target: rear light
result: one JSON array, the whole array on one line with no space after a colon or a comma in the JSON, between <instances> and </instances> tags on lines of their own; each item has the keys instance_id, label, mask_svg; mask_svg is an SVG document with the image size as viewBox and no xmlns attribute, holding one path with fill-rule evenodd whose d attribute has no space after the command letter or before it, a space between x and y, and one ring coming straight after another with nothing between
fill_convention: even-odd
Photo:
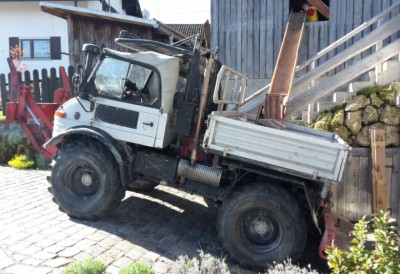
<instances>
[{"instance_id":1,"label":"rear light","mask_svg":"<svg viewBox=\"0 0 400 274\"><path fill-rule=\"evenodd\" d=\"M67 114L63 111L62 110L58 110L55 112L55 116L63 118L66 118Z\"/></svg>"}]
</instances>

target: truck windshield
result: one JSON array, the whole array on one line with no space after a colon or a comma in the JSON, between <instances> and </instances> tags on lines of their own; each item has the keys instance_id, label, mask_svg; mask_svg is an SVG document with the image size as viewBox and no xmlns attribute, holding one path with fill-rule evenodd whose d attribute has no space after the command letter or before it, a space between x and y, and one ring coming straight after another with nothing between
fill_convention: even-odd
<instances>
[{"instance_id":1,"label":"truck windshield","mask_svg":"<svg viewBox=\"0 0 400 274\"><path fill-rule=\"evenodd\" d=\"M122 93L122 89L124 84L124 79L126 79L127 71L128 73L129 63L125 61L106 57L102 61L96 72L94 83L97 91L99 95L109 96L114 97L120 98Z\"/></svg>"},{"instance_id":2,"label":"truck windshield","mask_svg":"<svg viewBox=\"0 0 400 274\"><path fill-rule=\"evenodd\" d=\"M155 102L159 99L160 91L160 81L159 74L147 67L142 66L138 64L131 63L125 60L124 60L107 57L103 59L98 67L94 77L94 84L97 91L98 95L108 97L125 100L129 102L137 103L156 106Z\"/></svg>"}]
</instances>

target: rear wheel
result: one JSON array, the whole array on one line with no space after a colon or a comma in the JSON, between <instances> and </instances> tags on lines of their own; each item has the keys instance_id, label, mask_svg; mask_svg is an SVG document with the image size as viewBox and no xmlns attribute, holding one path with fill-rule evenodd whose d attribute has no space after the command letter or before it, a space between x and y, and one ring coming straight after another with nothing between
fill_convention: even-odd
<instances>
[{"instance_id":1,"label":"rear wheel","mask_svg":"<svg viewBox=\"0 0 400 274\"><path fill-rule=\"evenodd\" d=\"M282 261L288 258L295 260L299 258L305 247L307 231L304 214L294 197L285 189L279 186L265 183L254 183L238 187L223 203L218 216L217 227L220 239L225 250L231 258L241 265L259 270L263 270L267 265L277 261Z\"/></svg>"},{"instance_id":2,"label":"rear wheel","mask_svg":"<svg viewBox=\"0 0 400 274\"><path fill-rule=\"evenodd\" d=\"M53 160L52 167L52 171L50 179L52 187L51 191L55 201L63 212L66 212L69 216L84 219L95 219L105 214L117 206L120 202L124 195L124 190L121 185L119 178L118 166L110 152L103 146L95 141L89 142L79 141L65 145L61 148Z\"/></svg>"}]
</instances>

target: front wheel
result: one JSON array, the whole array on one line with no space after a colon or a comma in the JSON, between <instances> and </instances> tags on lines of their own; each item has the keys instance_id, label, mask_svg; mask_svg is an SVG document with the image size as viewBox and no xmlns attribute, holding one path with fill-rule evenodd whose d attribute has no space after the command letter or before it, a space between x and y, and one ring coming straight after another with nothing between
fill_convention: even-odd
<instances>
[{"instance_id":1,"label":"front wheel","mask_svg":"<svg viewBox=\"0 0 400 274\"><path fill-rule=\"evenodd\" d=\"M110 152L103 146L95 141L77 141L63 146L59 151L53 160L50 180L52 187L51 191L54 197L55 202L59 205L61 211L66 212L69 216L81 219L95 219L105 214L118 205L123 197L124 191L121 185L119 178L118 166Z\"/></svg>"},{"instance_id":2,"label":"front wheel","mask_svg":"<svg viewBox=\"0 0 400 274\"><path fill-rule=\"evenodd\" d=\"M231 258L242 266L262 270L269 264L289 258L296 261L304 251L307 235L306 224L304 214L294 197L285 189L277 185L259 182L246 185L240 187L232 193L223 203L218 216L217 226L219 237L225 250Z\"/></svg>"}]
</instances>

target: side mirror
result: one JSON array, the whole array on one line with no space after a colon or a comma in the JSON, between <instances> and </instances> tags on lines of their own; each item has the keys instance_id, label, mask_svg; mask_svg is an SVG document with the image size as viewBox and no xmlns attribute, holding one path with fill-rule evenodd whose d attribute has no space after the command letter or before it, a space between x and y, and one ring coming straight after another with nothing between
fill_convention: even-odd
<instances>
[{"instance_id":1,"label":"side mirror","mask_svg":"<svg viewBox=\"0 0 400 274\"><path fill-rule=\"evenodd\" d=\"M82 48L82 51L86 54L86 58L85 71L86 71L85 76L86 76L85 78L90 74L92 66L93 60L94 55L98 55L100 52L100 51L99 47L93 44L84 44Z\"/></svg>"}]
</instances>

